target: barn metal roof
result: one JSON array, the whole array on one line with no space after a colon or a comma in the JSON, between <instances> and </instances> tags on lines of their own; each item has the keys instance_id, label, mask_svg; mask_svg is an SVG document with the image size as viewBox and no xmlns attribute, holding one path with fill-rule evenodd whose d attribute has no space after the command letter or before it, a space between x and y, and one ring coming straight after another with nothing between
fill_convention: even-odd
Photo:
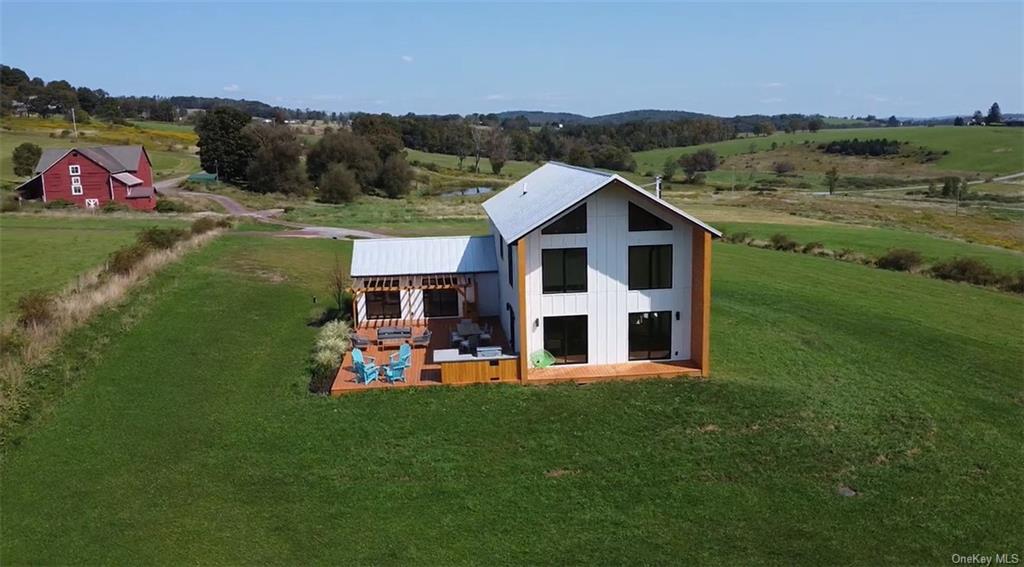
<instances>
[{"instance_id":1,"label":"barn metal roof","mask_svg":"<svg viewBox=\"0 0 1024 567\"><path fill-rule=\"evenodd\" d=\"M716 236L722 236L719 231L616 174L569 165L557 162L549 162L486 201L482 206L506 242L514 242L539 227L605 186L616 181L621 183L670 213L686 219Z\"/></svg>"},{"instance_id":2,"label":"barn metal roof","mask_svg":"<svg viewBox=\"0 0 1024 567\"><path fill-rule=\"evenodd\" d=\"M144 181L131 174L126 172L116 173L111 176L128 186L132 186L142 184Z\"/></svg>"},{"instance_id":3,"label":"barn metal roof","mask_svg":"<svg viewBox=\"0 0 1024 567\"><path fill-rule=\"evenodd\" d=\"M36 166L35 173L40 173L48 169L71 151L78 151L90 159L94 161L112 173L127 171L136 171L144 150L143 146L95 146L91 147L71 148L52 148L44 150L39 161Z\"/></svg>"},{"instance_id":4,"label":"barn metal roof","mask_svg":"<svg viewBox=\"0 0 1024 567\"><path fill-rule=\"evenodd\" d=\"M354 240L351 273L352 277L435 274L497 272L497 264L493 236L455 236L444 237L377 239Z\"/></svg>"}]
</instances>

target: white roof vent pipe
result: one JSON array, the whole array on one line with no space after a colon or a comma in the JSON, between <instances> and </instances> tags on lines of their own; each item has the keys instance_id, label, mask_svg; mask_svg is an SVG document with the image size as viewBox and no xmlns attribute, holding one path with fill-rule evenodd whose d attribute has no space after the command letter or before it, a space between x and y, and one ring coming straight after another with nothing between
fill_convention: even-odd
<instances>
[{"instance_id":1,"label":"white roof vent pipe","mask_svg":"<svg viewBox=\"0 0 1024 567\"><path fill-rule=\"evenodd\" d=\"M655 197L661 200L662 196L662 177L658 175L655 179Z\"/></svg>"},{"instance_id":2,"label":"white roof vent pipe","mask_svg":"<svg viewBox=\"0 0 1024 567\"><path fill-rule=\"evenodd\" d=\"M523 182L522 187L522 195L526 195L527 193L527 183L525 182Z\"/></svg>"}]
</instances>

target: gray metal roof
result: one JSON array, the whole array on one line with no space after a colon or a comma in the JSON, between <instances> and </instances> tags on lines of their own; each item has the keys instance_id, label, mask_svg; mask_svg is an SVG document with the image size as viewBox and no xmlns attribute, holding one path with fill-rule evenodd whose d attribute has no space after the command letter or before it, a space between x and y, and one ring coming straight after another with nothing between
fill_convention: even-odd
<instances>
[{"instance_id":1,"label":"gray metal roof","mask_svg":"<svg viewBox=\"0 0 1024 567\"><path fill-rule=\"evenodd\" d=\"M497 272L497 264L493 236L454 236L444 237L378 239L354 240L350 274L354 277L435 274Z\"/></svg>"},{"instance_id":2,"label":"gray metal roof","mask_svg":"<svg viewBox=\"0 0 1024 567\"><path fill-rule=\"evenodd\" d=\"M34 172L41 173L58 161L71 151L76 150L97 163L112 173L127 171L132 172L137 171L139 162L144 151L143 146L95 146L89 147L56 149L52 148L44 150Z\"/></svg>"},{"instance_id":3,"label":"gray metal roof","mask_svg":"<svg viewBox=\"0 0 1024 567\"><path fill-rule=\"evenodd\" d=\"M687 213L656 197L649 192L616 174L569 165L557 162L548 162L485 202L482 206L499 232L507 242L514 242L547 222L602 188L613 182L619 182L671 213L679 216L697 225L716 236L721 236L720 232Z\"/></svg>"},{"instance_id":4,"label":"gray metal roof","mask_svg":"<svg viewBox=\"0 0 1024 567\"><path fill-rule=\"evenodd\" d=\"M131 192L127 196L128 199L145 198L154 196L156 190L152 187L132 187L128 190Z\"/></svg>"}]
</instances>

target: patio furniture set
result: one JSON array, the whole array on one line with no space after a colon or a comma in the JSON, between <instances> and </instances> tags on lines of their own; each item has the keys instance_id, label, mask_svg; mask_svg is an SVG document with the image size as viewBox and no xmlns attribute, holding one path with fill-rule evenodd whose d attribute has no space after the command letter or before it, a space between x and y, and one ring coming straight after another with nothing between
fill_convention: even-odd
<instances>
[{"instance_id":1,"label":"patio furniture set","mask_svg":"<svg viewBox=\"0 0 1024 567\"><path fill-rule=\"evenodd\" d=\"M469 319L463 319L450 330L450 344L452 348L457 348L460 353L476 354L480 346L490 346L494 329L488 324L482 326Z\"/></svg>"},{"instance_id":2,"label":"patio furniture set","mask_svg":"<svg viewBox=\"0 0 1024 567\"><path fill-rule=\"evenodd\" d=\"M367 349L375 344L379 346L401 344L399 345L410 344L414 347L425 347L429 345L432 334L429 329L425 330L421 335L413 336L411 327L383 327L377 330L377 336L375 340L359 336L354 330L350 335L350 338L353 348Z\"/></svg>"},{"instance_id":3,"label":"patio furniture set","mask_svg":"<svg viewBox=\"0 0 1024 567\"><path fill-rule=\"evenodd\" d=\"M359 348L354 348L352 352L353 365L355 370L357 381L364 384L368 384L379 379L382 372L388 383L406 382L405 370L412 365L412 347L407 344L402 344L398 352L390 355L388 365L378 366L374 357L365 356Z\"/></svg>"}]
</instances>

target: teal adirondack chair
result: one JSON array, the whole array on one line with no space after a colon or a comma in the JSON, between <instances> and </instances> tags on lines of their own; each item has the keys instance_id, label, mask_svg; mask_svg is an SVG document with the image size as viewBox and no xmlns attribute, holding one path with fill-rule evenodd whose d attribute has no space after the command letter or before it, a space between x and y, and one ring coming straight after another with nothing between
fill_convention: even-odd
<instances>
[{"instance_id":1,"label":"teal adirondack chair","mask_svg":"<svg viewBox=\"0 0 1024 567\"><path fill-rule=\"evenodd\" d=\"M399 364L389 364L384 367L386 380L390 383L393 383L399 381L406 382L405 369L409 366L398 363Z\"/></svg>"},{"instance_id":2,"label":"teal adirondack chair","mask_svg":"<svg viewBox=\"0 0 1024 567\"><path fill-rule=\"evenodd\" d=\"M353 349L352 353L353 365L356 372L358 381L364 384L368 384L379 378L380 370L376 363L374 358L367 356L365 357L360 349Z\"/></svg>"},{"instance_id":3,"label":"teal adirondack chair","mask_svg":"<svg viewBox=\"0 0 1024 567\"><path fill-rule=\"evenodd\" d=\"M400 364L406 366L410 366L413 352L412 347L408 344L402 344L398 353L392 354L390 356L390 365Z\"/></svg>"}]
</instances>

